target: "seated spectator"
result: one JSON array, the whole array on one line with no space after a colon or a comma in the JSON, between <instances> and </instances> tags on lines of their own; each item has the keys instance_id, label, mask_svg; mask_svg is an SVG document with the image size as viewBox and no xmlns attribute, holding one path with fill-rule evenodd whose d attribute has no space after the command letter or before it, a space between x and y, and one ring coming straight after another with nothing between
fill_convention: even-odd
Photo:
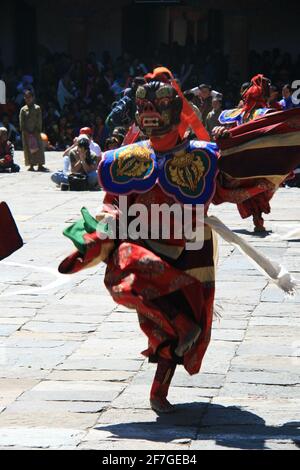
<instances>
[{"instance_id":1,"label":"seated spectator","mask_svg":"<svg viewBox=\"0 0 300 470\"><path fill-rule=\"evenodd\" d=\"M113 130L112 137L116 138L119 144L119 147L121 147L125 138L127 131L124 127L117 127Z\"/></svg>"},{"instance_id":2,"label":"seated spectator","mask_svg":"<svg viewBox=\"0 0 300 470\"><path fill-rule=\"evenodd\" d=\"M118 149L120 147L118 139L115 137L110 137L106 139L105 146L105 152L111 150Z\"/></svg>"},{"instance_id":3,"label":"seated spectator","mask_svg":"<svg viewBox=\"0 0 300 470\"><path fill-rule=\"evenodd\" d=\"M69 180L68 177L70 173L69 162L71 169L71 173L86 175L89 189L95 189L98 185L98 177L97 170L99 162L98 157L94 153L90 151L90 143L87 136L80 136L76 141L72 149L69 153L69 157L65 155L64 158L64 169L55 173L51 176L51 180L58 185L64 184L68 184Z\"/></svg>"},{"instance_id":4,"label":"seated spectator","mask_svg":"<svg viewBox=\"0 0 300 470\"><path fill-rule=\"evenodd\" d=\"M90 146L90 151L96 155L98 159L98 164L100 161L102 156L102 152L100 146L92 140L92 129L90 128L81 128L80 133L79 137L78 137L73 140L73 144L67 148L63 154L65 165L64 165L67 170L69 169L70 165L70 157L71 153L73 150L77 151L78 143L79 139L82 138L88 139Z\"/></svg>"},{"instance_id":5,"label":"seated spectator","mask_svg":"<svg viewBox=\"0 0 300 470\"><path fill-rule=\"evenodd\" d=\"M100 147L93 139L93 133L92 129L88 127L85 127L80 130L80 136L82 135L86 135L89 139L90 144L90 148L91 152L95 153L98 158L100 159L102 155L102 152Z\"/></svg>"},{"instance_id":6,"label":"seated spectator","mask_svg":"<svg viewBox=\"0 0 300 470\"><path fill-rule=\"evenodd\" d=\"M126 134L126 129L122 127L118 127L114 129L114 130L111 137L107 138L105 144L105 151L107 151L120 148L123 144Z\"/></svg>"},{"instance_id":7,"label":"seated spectator","mask_svg":"<svg viewBox=\"0 0 300 470\"><path fill-rule=\"evenodd\" d=\"M14 144L14 146L20 146L22 141L20 133L18 132L16 128L10 121L9 115L5 113L2 117L2 122L0 122L0 127L4 127L8 130L7 131L8 140Z\"/></svg>"},{"instance_id":8,"label":"seated spectator","mask_svg":"<svg viewBox=\"0 0 300 470\"><path fill-rule=\"evenodd\" d=\"M30 75L24 75L22 78L21 82L19 83L17 87L17 91L18 93L15 102L19 105L17 106L21 106L23 102L24 94L26 90L30 90L32 94L34 94L33 81L34 81L32 76Z\"/></svg>"},{"instance_id":9,"label":"seated spectator","mask_svg":"<svg viewBox=\"0 0 300 470\"><path fill-rule=\"evenodd\" d=\"M59 82L57 92L57 100L59 104L61 110L63 110L65 105L69 102L75 100L77 92L75 87L68 74L65 74L61 80Z\"/></svg>"},{"instance_id":10,"label":"seated spectator","mask_svg":"<svg viewBox=\"0 0 300 470\"><path fill-rule=\"evenodd\" d=\"M73 128L71 124L67 122L67 118L63 116L64 117L61 117L59 121L58 134L58 139L56 143L56 146L58 150L64 150L70 146L72 144L74 136L73 133L74 133Z\"/></svg>"},{"instance_id":11,"label":"seated spectator","mask_svg":"<svg viewBox=\"0 0 300 470\"><path fill-rule=\"evenodd\" d=\"M59 122L59 118L61 117L59 112L56 108L55 104L51 102L48 102L45 113L44 118L44 122L46 127L48 127L52 125L53 123L57 124Z\"/></svg>"},{"instance_id":12,"label":"seated spectator","mask_svg":"<svg viewBox=\"0 0 300 470\"><path fill-rule=\"evenodd\" d=\"M73 127L71 123L67 123L66 130L65 139L64 143L66 147L71 146L74 138L74 131Z\"/></svg>"},{"instance_id":13,"label":"seated spectator","mask_svg":"<svg viewBox=\"0 0 300 470\"><path fill-rule=\"evenodd\" d=\"M59 132L59 128L58 124L53 122L51 125L46 127L46 130L49 140L53 146L54 146L55 150L59 150L59 143L60 137Z\"/></svg>"},{"instance_id":14,"label":"seated spectator","mask_svg":"<svg viewBox=\"0 0 300 470\"><path fill-rule=\"evenodd\" d=\"M4 113L8 115L10 120L16 115L18 108L18 107L14 101L8 98L6 104L0 104L0 112L3 117Z\"/></svg>"},{"instance_id":15,"label":"seated spectator","mask_svg":"<svg viewBox=\"0 0 300 470\"><path fill-rule=\"evenodd\" d=\"M132 64L129 69L129 72L130 76L134 77L135 76L143 76L147 74L148 72L147 68L146 68L145 64L138 59L136 59L138 58L134 59Z\"/></svg>"},{"instance_id":16,"label":"seated spectator","mask_svg":"<svg viewBox=\"0 0 300 470\"><path fill-rule=\"evenodd\" d=\"M21 167L14 163L14 147L12 143L8 139L8 135L6 127L1 127L0 130L0 173L9 172L19 172Z\"/></svg>"},{"instance_id":17,"label":"seated spectator","mask_svg":"<svg viewBox=\"0 0 300 470\"><path fill-rule=\"evenodd\" d=\"M108 136L108 130L104 124L104 121L102 117L98 116L95 121L95 125L93 138L96 143L101 147L99 148L104 148L105 146L105 142Z\"/></svg>"}]
</instances>

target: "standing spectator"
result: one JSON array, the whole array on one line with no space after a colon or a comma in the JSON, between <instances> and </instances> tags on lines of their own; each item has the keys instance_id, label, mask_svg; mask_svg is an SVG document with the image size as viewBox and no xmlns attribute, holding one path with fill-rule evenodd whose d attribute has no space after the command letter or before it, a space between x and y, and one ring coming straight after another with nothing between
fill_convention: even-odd
<instances>
[{"instance_id":1,"label":"standing spectator","mask_svg":"<svg viewBox=\"0 0 300 470\"><path fill-rule=\"evenodd\" d=\"M10 172L20 172L20 167L14 163L14 147L12 143L8 140L8 136L7 131L5 127L1 127L0 130L0 173L11 171Z\"/></svg>"},{"instance_id":2,"label":"standing spectator","mask_svg":"<svg viewBox=\"0 0 300 470\"><path fill-rule=\"evenodd\" d=\"M219 117L222 111L222 102L218 97L217 99L216 97L212 99L212 104L213 110L208 113L206 121L206 128L212 139L212 132L214 128L220 125L219 122Z\"/></svg>"},{"instance_id":3,"label":"standing spectator","mask_svg":"<svg viewBox=\"0 0 300 470\"><path fill-rule=\"evenodd\" d=\"M22 133L22 137L25 160L25 165L29 166L28 171L35 171L34 166L38 166L37 171L45 172L50 171L44 167L45 161L44 147L41 136L42 128L42 112L40 107L34 103L34 98L33 93L29 90L27 90L24 95L26 105L21 109L19 118L20 122L20 129Z\"/></svg>"}]
</instances>

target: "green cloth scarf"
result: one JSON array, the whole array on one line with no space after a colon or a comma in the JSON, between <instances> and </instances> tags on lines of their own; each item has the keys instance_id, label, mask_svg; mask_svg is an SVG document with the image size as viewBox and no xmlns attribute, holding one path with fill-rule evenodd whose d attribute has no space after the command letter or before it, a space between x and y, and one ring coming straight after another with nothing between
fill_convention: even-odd
<instances>
[{"instance_id":1,"label":"green cloth scarf","mask_svg":"<svg viewBox=\"0 0 300 470\"><path fill-rule=\"evenodd\" d=\"M102 223L97 221L89 212L84 206L81 210L81 213L83 218L76 222L68 228L64 230L63 234L72 241L75 246L80 253L80 254L85 255L87 251L87 243L84 237L87 234L91 234L97 231L99 234L102 233L106 235L106 238L109 238L110 232L108 224Z\"/></svg>"}]
</instances>

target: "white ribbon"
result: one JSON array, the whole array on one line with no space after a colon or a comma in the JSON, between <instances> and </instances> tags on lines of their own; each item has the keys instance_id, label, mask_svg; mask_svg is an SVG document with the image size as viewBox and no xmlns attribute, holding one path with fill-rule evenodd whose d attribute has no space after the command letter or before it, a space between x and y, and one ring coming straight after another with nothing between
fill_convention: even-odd
<instances>
[{"instance_id":1,"label":"white ribbon","mask_svg":"<svg viewBox=\"0 0 300 470\"><path fill-rule=\"evenodd\" d=\"M23 290L15 291L6 294L4 293L0 294L0 298L13 297L17 295L36 295L50 291L59 288L70 281L70 278L59 273L56 269L48 267L43 267L11 262L5 261L1 261L0 265L8 266L13 267L19 267L31 270L34 270L38 272L43 272L47 273L51 275L56 279L50 283L44 286L38 287L34 287Z\"/></svg>"},{"instance_id":2,"label":"white ribbon","mask_svg":"<svg viewBox=\"0 0 300 470\"><path fill-rule=\"evenodd\" d=\"M205 218L205 223L208 225L226 241L232 245L236 246L247 258L255 264L256 268L266 276L288 295L295 295L297 286L300 286L300 280L295 279L288 271L277 262L270 259L254 248L243 239L230 230L230 229L215 216L210 216Z\"/></svg>"}]
</instances>

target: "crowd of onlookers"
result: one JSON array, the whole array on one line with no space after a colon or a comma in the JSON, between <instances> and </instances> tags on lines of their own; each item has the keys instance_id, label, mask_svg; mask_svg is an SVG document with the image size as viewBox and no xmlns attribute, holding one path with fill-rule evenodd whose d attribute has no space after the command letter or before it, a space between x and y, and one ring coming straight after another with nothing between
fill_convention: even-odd
<instances>
[{"instance_id":1,"label":"crowd of onlookers","mask_svg":"<svg viewBox=\"0 0 300 470\"><path fill-rule=\"evenodd\" d=\"M38 71L4 68L0 58L0 78L5 81L7 89L7 105L0 105L0 128L7 131L6 139L14 144L16 149L24 148L25 155L31 145L42 152L41 145L47 150L57 150L64 151L74 145L74 138L78 137L82 128L89 128L89 138L103 151L115 147L121 142L127 127L132 120L135 111L133 93L136 77L142 77L158 65L165 65L172 71L185 92L185 96L191 103L210 134L218 122L218 117L222 110L237 107L240 100L241 78L238 73L230 75L228 68L228 59L219 49L211 50L202 44L190 44L184 47L174 43L169 46L163 44L149 55L145 54L142 61L126 53L113 60L109 52L105 51L101 58L92 53L83 61L74 60L71 56L65 53L52 53L45 48L40 50ZM287 53L283 53L278 49L261 53L250 51L248 60L249 78L259 72L272 79L270 106L277 108L287 108L292 106L291 97L292 90L289 84L300 76L300 54L296 61ZM36 134L36 142L27 142L27 150L24 141L24 132L20 119L20 111L24 105L24 92L36 97L40 108L35 111L38 116L40 130ZM39 165L41 172L45 160L41 157ZM117 126L117 132L112 133Z\"/></svg>"},{"instance_id":2,"label":"crowd of onlookers","mask_svg":"<svg viewBox=\"0 0 300 470\"><path fill-rule=\"evenodd\" d=\"M23 105L23 96L26 89L34 91L43 113L43 132L48 136L50 149L64 150L72 144L74 137L78 135L81 127L88 126L92 128L94 140L104 149L106 140L109 136L105 121L114 103L120 99L124 90L130 86L133 78L137 76L143 76L157 65L162 64L170 68L179 80L183 90L188 90L202 83L207 83L223 94L222 108L230 108L235 106L239 100L239 91L241 84L241 77L237 73L230 76L228 69L228 58L218 49L208 52L209 49L202 44L196 45L191 44L183 47L175 43L169 46L163 44L149 56L146 54L141 60L125 53L114 60L106 50L100 58L91 52L85 61L76 61L67 53L51 53L45 48L40 51L38 71L5 68L0 64L0 77L5 81L7 88L7 104L0 107L0 126L8 128L9 138L18 149L22 144L18 118L20 109ZM278 92L278 100L280 100L282 87L300 76L300 58L293 60L289 54L275 49L260 54L254 51L249 53L249 78L258 72L272 78L272 82Z\"/></svg>"}]
</instances>

